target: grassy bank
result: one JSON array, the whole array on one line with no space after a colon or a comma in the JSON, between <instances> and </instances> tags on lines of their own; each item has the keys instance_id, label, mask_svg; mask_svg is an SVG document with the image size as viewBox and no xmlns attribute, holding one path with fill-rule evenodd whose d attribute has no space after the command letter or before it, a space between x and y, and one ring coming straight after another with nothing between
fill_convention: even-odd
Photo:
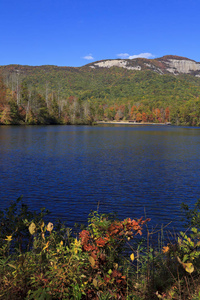
<instances>
[{"instance_id":1,"label":"grassy bank","mask_svg":"<svg viewBox=\"0 0 200 300\"><path fill-rule=\"evenodd\" d=\"M22 204L21 199L19 199L5 210L0 212L0 299L107 299L132 299L137 300L152 299L188 299L195 300L200 299L200 236L199 225L200 221L199 208L199 202L192 211L185 205L186 216L191 226L186 233L181 233L177 236L173 236L173 241L163 239L162 230L148 231L148 225L151 219L142 219L132 220L128 218L121 221L112 215L105 215L94 212L89 215L88 222L84 228L72 229L59 222L55 224L43 220L51 219L47 212L44 208L38 213L30 212L27 206ZM158 242L156 247L151 246L151 235L158 235Z\"/></svg>"}]
</instances>

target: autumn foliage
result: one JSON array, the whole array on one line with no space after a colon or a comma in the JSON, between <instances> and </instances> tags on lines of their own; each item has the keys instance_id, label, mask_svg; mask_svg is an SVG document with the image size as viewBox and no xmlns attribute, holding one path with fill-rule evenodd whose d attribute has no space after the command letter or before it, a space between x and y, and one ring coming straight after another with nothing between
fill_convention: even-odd
<instances>
[{"instance_id":1,"label":"autumn foliage","mask_svg":"<svg viewBox=\"0 0 200 300\"><path fill-rule=\"evenodd\" d=\"M136 220L128 218L122 221L117 220L107 215L101 215L96 212L91 213L88 220L88 226L78 234L76 238L71 235L71 230L67 228L63 227L56 231L56 225L50 222L46 225L42 218L46 213L33 216L24 205L18 216L16 213L16 205L13 205L8 212L9 216L13 221L8 223L7 215L1 214L0 227L1 240L0 241L0 259L6 259L6 268L0 268L0 293L9 299L101 299L109 293L109 299L127 299L127 285L129 279L123 266L124 256L124 244L132 239L137 235L141 235L143 226L150 219L142 220L143 219ZM19 249L15 252L16 247Z\"/></svg>"},{"instance_id":2,"label":"autumn foliage","mask_svg":"<svg viewBox=\"0 0 200 300\"><path fill-rule=\"evenodd\" d=\"M147 223L150 219L142 220L143 219L136 220L128 218L123 221L113 220L109 220L105 215L101 216L96 213L94 213L90 219L90 223L87 230L82 230L79 235L83 252L86 252L89 256L90 268L91 268L89 280L93 286L88 293L94 296L96 290L102 291L106 288L114 289L112 294L118 299L124 299L127 283L127 278L118 267L118 264L120 260L120 253L125 242L131 240L136 234L142 235L142 226Z\"/></svg>"},{"instance_id":3,"label":"autumn foliage","mask_svg":"<svg viewBox=\"0 0 200 300\"><path fill-rule=\"evenodd\" d=\"M3 76L0 80L0 124L92 124L97 121L121 121L130 120L140 123L164 123L169 122L176 125L185 125L200 126L200 101L199 97L200 93L200 79L195 76L175 76L171 74L161 75L146 69L142 71L126 70L123 68L112 68L108 69L104 68L93 69L81 68L61 68L53 66L43 66L34 68L26 66L15 66L11 65L4 68L0 67L0 72ZM162 69L163 65L162 62L154 61L155 65Z\"/></svg>"},{"instance_id":4,"label":"autumn foliage","mask_svg":"<svg viewBox=\"0 0 200 300\"><path fill-rule=\"evenodd\" d=\"M154 233L149 231L148 226L149 219L132 219L128 218L122 221L118 220L112 215L101 214L94 212L89 215L87 226L78 233L60 223L45 222L48 213L43 208L40 213L31 213L25 204L18 208L19 199L4 212L0 210L0 299L14 300L19 299L38 299L45 300L70 299L87 300L91 299L98 300L106 299L128 300L132 299L149 300L157 299L168 300L194 300L199 299L200 291L200 234L199 230L200 206L200 200L194 210L190 210L185 206L187 215L191 220L193 226L187 234L182 232L172 241L153 247L148 238ZM144 224L147 232L146 247L140 238L144 230ZM130 246L128 251L126 245Z\"/></svg>"}]
</instances>

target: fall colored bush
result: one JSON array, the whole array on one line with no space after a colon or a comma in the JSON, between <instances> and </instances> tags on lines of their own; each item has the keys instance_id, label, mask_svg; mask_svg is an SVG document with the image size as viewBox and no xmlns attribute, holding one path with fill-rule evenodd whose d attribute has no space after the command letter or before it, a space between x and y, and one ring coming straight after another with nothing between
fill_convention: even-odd
<instances>
[{"instance_id":1,"label":"fall colored bush","mask_svg":"<svg viewBox=\"0 0 200 300\"><path fill-rule=\"evenodd\" d=\"M74 234L73 230L60 223L45 222L49 212L43 209L38 213L31 213L26 205L20 204L20 198L4 211L0 211L0 299L92 299L137 299L143 300L164 299L197 300L200 294L200 235L198 227L193 227L187 234L183 232L172 241L164 243L156 248L151 245L148 237L154 233L149 231L148 226L149 219L132 219L128 218L121 221L110 215L101 214L94 212L89 215L87 227ZM195 223L199 224L197 219L199 212L198 204L193 211L185 207L190 216L196 215ZM147 239L138 239L142 234L146 225ZM129 251L125 250L125 245L129 245Z\"/></svg>"}]
</instances>

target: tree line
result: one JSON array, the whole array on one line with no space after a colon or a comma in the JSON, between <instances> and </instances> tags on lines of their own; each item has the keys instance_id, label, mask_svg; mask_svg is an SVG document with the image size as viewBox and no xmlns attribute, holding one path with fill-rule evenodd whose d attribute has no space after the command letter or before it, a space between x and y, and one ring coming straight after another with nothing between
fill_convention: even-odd
<instances>
[{"instance_id":1,"label":"tree line","mask_svg":"<svg viewBox=\"0 0 200 300\"><path fill-rule=\"evenodd\" d=\"M92 124L97 121L109 121L132 120L136 122L150 122L159 123L170 122L176 125L185 125L200 126L200 79L189 76L179 77L171 75L160 75L150 71L136 71L122 70L118 68L112 68L108 70L89 70L86 68L69 68L65 70L56 69L52 66L46 66L48 69L45 74L43 69L33 69L27 73L21 71L11 70L0 77L0 124Z\"/></svg>"}]
</instances>

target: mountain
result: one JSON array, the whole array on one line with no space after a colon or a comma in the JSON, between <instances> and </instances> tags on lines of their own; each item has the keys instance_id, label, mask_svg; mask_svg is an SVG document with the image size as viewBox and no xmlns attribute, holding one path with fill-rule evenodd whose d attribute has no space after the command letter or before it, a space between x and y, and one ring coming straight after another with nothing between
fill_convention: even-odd
<instances>
[{"instance_id":1,"label":"mountain","mask_svg":"<svg viewBox=\"0 0 200 300\"><path fill-rule=\"evenodd\" d=\"M86 65L91 68L106 68L117 67L124 68L128 70L150 70L162 75L165 74L172 74L176 75L183 74L190 74L200 78L200 63L196 62L193 60L184 57L169 55L160 58L154 59L137 58L135 59L122 59L108 60L104 60Z\"/></svg>"},{"instance_id":2,"label":"mountain","mask_svg":"<svg viewBox=\"0 0 200 300\"><path fill-rule=\"evenodd\" d=\"M0 66L0 74L2 78L0 82L0 123L13 123L44 124L48 123L81 124L101 120L123 120L131 119L140 122L172 122L173 124L200 125L200 63L184 57L169 55L160 58L152 59L139 58L133 59L111 59L94 62L81 67L61 67L48 65L40 66L30 66L14 65Z\"/></svg>"},{"instance_id":3,"label":"mountain","mask_svg":"<svg viewBox=\"0 0 200 300\"><path fill-rule=\"evenodd\" d=\"M57 71L68 72L76 72L90 68L91 69L95 69L104 68L109 69L113 67L123 68L129 70L134 71L149 70L157 73L161 75L166 74L180 75L181 74L189 74L200 78L200 63L185 57L178 56L172 55L167 55L160 58L152 59L141 58L129 59L110 59L93 62L81 67L61 67L49 65L36 66L18 65L14 65L0 66L0 73L4 74L7 73L18 72L22 75L30 75L40 70L44 73Z\"/></svg>"}]
</instances>

